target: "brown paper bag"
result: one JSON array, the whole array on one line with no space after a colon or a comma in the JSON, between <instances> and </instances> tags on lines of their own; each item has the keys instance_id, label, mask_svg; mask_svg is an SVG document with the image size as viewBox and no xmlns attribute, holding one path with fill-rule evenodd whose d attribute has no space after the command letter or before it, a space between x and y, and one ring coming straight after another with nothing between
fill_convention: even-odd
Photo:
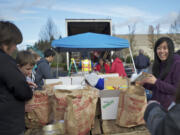
<instances>
[{"instance_id":1,"label":"brown paper bag","mask_svg":"<svg viewBox=\"0 0 180 135\"><path fill-rule=\"evenodd\" d=\"M43 87L43 91L44 89L47 93L47 94L51 96L52 95L54 95L54 92L53 87L56 85L62 85L62 82L59 81L59 82L48 84L44 84Z\"/></svg>"},{"instance_id":2,"label":"brown paper bag","mask_svg":"<svg viewBox=\"0 0 180 135\"><path fill-rule=\"evenodd\" d=\"M52 104L53 109L54 121L56 121L56 122L60 120L64 120L64 115L66 110L67 104L66 98L69 93L70 95L71 91L69 90L57 90L54 92L53 105Z\"/></svg>"},{"instance_id":3,"label":"brown paper bag","mask_svg":"<svg viewBox=\"0 0 180 135\"><path fill-rule=\"evenodd\" d=\"M47 91L34 91L32 99L25 104L25 110L26 114L25 117L26 127L29 128L37 128L47 124L49 121L49 117L50 109L48 95L46 92Z\"/></svg>"},{"instance_id":4,"label":"brown paper bag","mask_svg":"<svg viewBox=\"0 0 180 135\"><path fill-rule=\"evenodd\" d=\"M65 114L65 123L66 133L69 135L86 135L91 129L95 116L96 105L98 97L98 90L80 90L82 91L74 92L73 92L67 96L67 111Z\"/></svg>"},{"instance_id":5,"label":"brown paper bag","mask_svg":"<svg viewBox=\"0 0 180 135\"><path fill-rule=\"evenodd\" d=\"M143 120L144 113L147 103L145 92L143 87L139 86L135 86L131 85L126 91L122 91L120 94L119 101L117 117L116 122L119 126L126 127L131 127L139 125L144 124L144 118Z\"/></svg>"},{"instance_id":6,"label":"brown paper bag","mask_svg":"<svg viewBox=\"0 0 180 135\"><path fill-rule=\"evenodd\" d=\"M53 115L55 123L56 122L60 120L64 120L64 115L66 110L67 104L67 103L66 99L67 95L72 94L70 93L77 91L75 92L82 90L80 89L74 89L70 90L64 89L60 88L62 89L56 89L54 93L54 97L52 102L53 102L52 106L53 110ZM85 87L84 90L89 90L89 87ZM69 86L68 86L68 87L72 88ZM64 88L66 88L65 86ZM73 89L73 86L72 87Z\"/></svg>"},{"instance_id":7,"label":"brown paper bag","mask_svg":"<svg viewBox=\"0 0 180 135\"><path fill-rule=\"evenodd\" d=\"M114 89L122 89L123 90L128 88L128 83L129 79L125 77L107 77L105 78L104 79L104 87L105 89L109 89L111 87Z\"/></svg>"}]
</instances>

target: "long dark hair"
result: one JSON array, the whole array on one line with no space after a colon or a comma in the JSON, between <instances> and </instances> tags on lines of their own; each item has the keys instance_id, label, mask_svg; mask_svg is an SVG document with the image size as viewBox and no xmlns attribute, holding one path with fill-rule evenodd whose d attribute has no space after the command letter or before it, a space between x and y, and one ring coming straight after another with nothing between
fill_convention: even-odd
<instances>
[{"instance_id":1,"label":"long dark hair","mask_svg":"<svg viewBox=\"0 0 180 135\"><path fill-rule=\"evenodd\" d=\"M179 88L177 88L175 97L176 97L175 101L177 105L178 104L180 103L180 81L178 87Z\"/></svg>"},{"instance_id":2,"label":"long dark hair","mask_svg":"<svg viewBox=\"0 0 180 135\"><path fill-rule=\"evenodd\" d=\"M154 61L153 65L152 70L154 76L163 80L164 80L167 75L169 72L171 68L173 62L174 48L174 44L172 40L170 38L166 37L162 37L158 39L155 44L154 51ZM166 42L168 46L168 50L169 54L167 60L165 62L163 70L161 73L161 76L160 73L160 67L161 61L158 56L157 53L157 49L159 45L163 43L164 42Z\"/></svg>"}]
</instances>

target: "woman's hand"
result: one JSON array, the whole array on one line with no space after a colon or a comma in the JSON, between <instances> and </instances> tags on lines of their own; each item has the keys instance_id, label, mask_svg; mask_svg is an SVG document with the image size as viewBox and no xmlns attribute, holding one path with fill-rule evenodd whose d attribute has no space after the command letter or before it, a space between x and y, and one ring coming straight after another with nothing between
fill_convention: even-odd
<instances>
[{"instance_id":1,"label":"woman's hand","mask_svg":"<svg viewBox=\"0 0 180 135\"><path fill-rule=\"evenodd\" d=\"M145 78L140 81L136 82L136 83L140 85L144 85L146 83L151 84L155 84L155 83L157 79L154 75L150 74L149 76Z\"/></svg>"},{"instance_id":2,"label":"woman's hand","mask_svg":"<svg viewBox=\"0 0 180 135\"><path fill-rule=\"evenodd\" d=\"M155 76L151 74L150 75L142 80L144 83L153 84L155 84L156 80L157 80Z\"/></svg>"}]
</instances>

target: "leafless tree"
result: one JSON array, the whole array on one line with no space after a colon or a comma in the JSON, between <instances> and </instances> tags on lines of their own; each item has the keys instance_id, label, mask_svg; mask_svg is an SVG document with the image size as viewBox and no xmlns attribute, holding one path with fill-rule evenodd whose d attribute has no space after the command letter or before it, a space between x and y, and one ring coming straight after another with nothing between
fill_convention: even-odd
<instances>
[{"instance_id":1,"label":"leafless tree","mask_svg":"<svg viewBox=\"0 0 180 135\"><path fill-rule=\"evenodd\" d=\"M158 24L154 27L153 25L149 25L148 34L148 41L151 43L149 44L151 49L153 49L156 41L160 36L160 24Z\"/></svg>"},{"instance_id":2,"label":"leafless tree","mask_svg":"<svg viewBox=\"0 0 180 135\"><path fill-rule=\"evenodd\" d=\"M52 40L54 40L57 36L57 38L61 38L61 36L62 35L58 34L56 25L55 24L51 18L49 18L48 17L47 22L42 28L39 34L40 38L35 44L35 47L40 50L46 50L47 48L51 48L51 44Z\"/></svg>"},{"instance_id":3,"label":"leafless tree","mask_svg":"<svg viewBox=\"0 0 180 135\"><path fill-rule=\"evenodd\" d=\"M159 37L160 39L160 24L157 24L156 27L156 41Z\"/></svg>"},{"instance_id":4,"label":"leafless tree","mask_svg":"<svg viewBox=\"0 0 180 135\"><path fill-rule=\"evenodd\" d=\"M149 27L148 34L148 41L151 43L149 44L151 49L154 48L155 41L156 39L155 40L154 28L151 24Z\"/></svg>"},{"instance_id":5,"label":"leafless tree","mask_svg":"<svg viewBox=\"0 0 180 135\"><path fill-rule=\"evenodd\" d=\"M170 33L168 35L174 40L176 45L180 45L180 11L177 17L173 23L171 24L170 29Z\"/></svg>"},{"instance_id":6,"label":"leafless tree","mask_svg":"<svg viewBox=\"0 0 180 135\"><path fill-rule=\"evenodd\" d=\"M129 36L128 37L129 41L132 51L135 51L135 46L136 44L135 37L136 23L135 23L131 25L128 25L129 32Z\"/></svg>"},{"instance_id":7,"label":"leafless tree","mask_svg":"<svg viewBox=\"0 0 180 135\"><path fill-rule=\"evenodd\" d=\"M52 19L52 18L49 17L47 21L46 25L43 26L41 30L39 36L40 34L40 39L44 41L48 40L46 41L52 41L56 36L57 38L58 33L57 32L57 28L55 24Z\"/></svg>"}]
</instances>

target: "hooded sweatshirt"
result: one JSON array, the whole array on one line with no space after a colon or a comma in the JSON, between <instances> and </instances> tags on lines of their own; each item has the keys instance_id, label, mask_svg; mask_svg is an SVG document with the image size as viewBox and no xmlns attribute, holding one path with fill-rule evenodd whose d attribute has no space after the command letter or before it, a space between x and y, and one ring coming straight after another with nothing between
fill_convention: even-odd
<instances>
[{"instance_id":1,"label":"hooded sweatshirt","mask_svg":"<svg viewBox=\"0 0 180 135\"><path fill-rule=\"evenodd\" d=\"M52 79L53 77L51 73L51 69L49 63L45 58L41 58L40 61L37 62L37 69L35 77L35 82L38 86L37 90L38 89L42 89L43 83L44 85L43 79Z\"/></svg>"},{"instance_id":2,"label":"hooded sweatshirt","mask_svg":"<svg viewBox=\"0 0 180 135\"><path fill-rule=\"evenodd\" d=\"M127 75L124 68L122 61L118 58L117 58L113 61L110 71L112 73L118 73L119 75L120 76L127 77Z\"/></svg>"},{"instance_id":3,"label":"hooded sweatshirt","mask_svg":"<svg viewBox=\"0 0 180 135\"><path fill-rule=\"evenodd\" d=\"M173 58L173 63L171 68L169 72L165 78L166 79L162 80L159 78L158 77L155 83L156 84L144 84L144 87L147 89L152 91L152 100L157 100L165 109L169 109L168 108L171 103L171 102L175 100L175 93L179 83L180 79L180 56L175 54ZM163 70L164 67L163 64L161 64L160 69L160 75Z\"/></svg>"}]
</instances>

